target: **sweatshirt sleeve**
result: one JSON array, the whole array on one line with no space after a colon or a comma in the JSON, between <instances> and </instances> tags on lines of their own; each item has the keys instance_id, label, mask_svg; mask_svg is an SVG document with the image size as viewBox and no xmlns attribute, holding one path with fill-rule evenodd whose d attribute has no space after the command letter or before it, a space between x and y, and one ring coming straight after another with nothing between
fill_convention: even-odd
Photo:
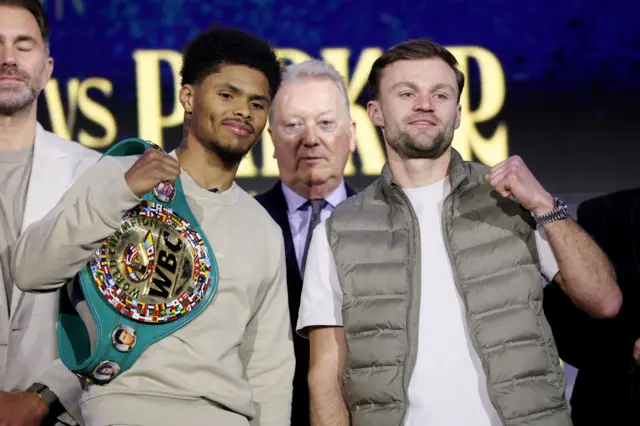
<instances>
[{"instance_id":1,"label":"sweatshirt sleeve","mask_svg":"<svg viewBox=\"0 0 640 426\"><path fill-rule=\"evenodd\" d=\"M62 363L60 359L56 359L38 379L37 382L47 385L51 390L55 394L66 411L67 415L72 417L76 421L81 418L81 412L79 403L83 389L82 381Z\"/></svg>"},{"instance_id":2,"label":"sweatshirt sleeve","mask_svg":"<svg viewBox=\"0 0 640 426\"><path fill-rule=\"evenodd\" d=\"M292 384L295 367L295 361L289 312L284 245L281 232L274 240L279 241L280 247L274 248L274 252L279 254L273 257L276 261L263 298L247 327L240 353L244 362L247 378L252 388L256 410L256 417L251 421L251 426L288 426L290 422L292 395Z\"/></svg>"},{"instance_id":3,"label":"sweatshirt sleeve","mask_svg":"<svg viewBox=\"0 0 640 426\"><path fill-rule=\"evenodd\" d=\"M121 160L113 157L103 157L96 165L87 170L73 185L54 208L40 220L33 223L21 234L12 250L11 261L11 272L17 287L27 292L44 292L56 290L80 271L107 237L119 227L122 215L141 201L129 188L124 177L125 167Z\"/></svg>"}]
</instances>

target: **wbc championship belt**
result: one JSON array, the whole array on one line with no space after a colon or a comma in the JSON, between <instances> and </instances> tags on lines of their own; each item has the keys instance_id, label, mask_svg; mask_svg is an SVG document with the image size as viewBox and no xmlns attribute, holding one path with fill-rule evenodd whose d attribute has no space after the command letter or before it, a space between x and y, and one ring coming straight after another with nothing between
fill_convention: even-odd
<instances>
[{"instance_id":1,"label":"wbc championship belt","mask_svg":"<svg viewBox=\"0 0 640 426\"><path fill-rule=\"evenodd\" d=\"M218 283L218 270L213 250L187 204L179 177L173 184L161 184L151 192L143 196L140 204L123 215L119 229L105 240L89 262L76 277L73 283L75 292L63 287L60 294L60 308L58 320L58 342L61 359L68 369L92 383L105 384L131 367L150 345L183 327L198 316L213 299ZM121 141L106 152L105 156L123 156L140 155L148 148L156 146L140 139L135 138ZM88 327L74 306L83 299L86 304L96 331L93 347Z\"/></svg>"}]
</instances>

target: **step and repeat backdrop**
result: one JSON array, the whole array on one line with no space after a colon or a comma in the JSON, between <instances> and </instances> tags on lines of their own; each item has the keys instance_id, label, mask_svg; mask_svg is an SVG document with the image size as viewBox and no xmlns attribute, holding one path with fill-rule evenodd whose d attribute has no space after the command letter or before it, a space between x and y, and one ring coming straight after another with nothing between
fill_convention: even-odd
<instances>
[{"instance_id":1,"label":"step and repeat backdrop","mask_svg":"<svg viewBox=\"0 0 640 426\"><path fill-rule=\"evenodd\" d=\"M212 24L243 28L269 40L285 62L296 62L319 57L333 64L345 77L357 127L357 151L347 166L347 181L360 189L377 176L386 158L379 132L369 121L364 106L369 98L366 83L371 64L386 48L409 38L428 36L452 49L469 81L462 96L463 120L453 144L467 158L493 165L516 153L522 157L548 190L567 199L573 211L581 200L620 189L640 187L640 35L635 24L640 5L632 0L610 0L605 2L541 0L535 2L455 0L406 1L366 0L220 0L205 2L198 0L44 0L52 29L51 44L55 65L54 76L39 101L38 119L45 127L62 136L101 151L127 136L149 139L171 150L180 143L183 112L177 98L181 52L193 35ZM267 132L239 169L239 183L250 192L260 192L275 184L278 172Z\"/></svg>"},{"instance_id":2,"label":"step and repeat backdrop","mask_svg":"<svg viewBox=\"0 0 640 426\"><path fill-rule=\"evenodd\" d=\"M611 0L606 2L541 0L534 2L455 0L406 1L366 0L218 0L210 3L197 0L106 0L43 0L52 26L51 44L55 65L54 76L40 100L39 119L45 126L60 135L102 151L122 138L140 136L172 149L180 142L183 111L176 97L182 49L197 32L211 24L243 28L269 40L286 62L297 62L313 57L329 61L345 76L358 130L357 152L346 168L349 182L363 188L380 170L385 158L380 135L368 119L364 106L369 97L366 82L372 62L389 46L410 38L428 36L452 49L469 81L462 98L463 122L455 137L454 146L465 156L492 165L513 154L520 154L547 188L573 202L587 196L640 185L639 161L640 111L640 34L635 27L639 5L632 0ZM241 165L239 182L248 190L261 191L272 185L278 173L268 133Z\"/></svg>"}]
</instances>

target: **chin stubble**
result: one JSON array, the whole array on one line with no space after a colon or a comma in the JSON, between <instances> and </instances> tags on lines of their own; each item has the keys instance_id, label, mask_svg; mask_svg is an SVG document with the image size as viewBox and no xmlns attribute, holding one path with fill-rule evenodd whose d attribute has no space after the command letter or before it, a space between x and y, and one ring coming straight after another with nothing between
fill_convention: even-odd
<instances>
[{"instance_id":1,"label":"chin stubble","mask_svg":"<svg viewBox=\"0 0 640 426\"><path fill-rule=\"evenodd\" d=\"M14 114L28 107L35 102L39 94L42 90L44 86L44 78L42 70L39 77L32 77L28 74L18 69L14 66L5 66L0 67L0 75L15 76L23 80L26 86L20 94L8 89L0 91L0 115L9 116Z\"/></svg>"},{"instance_id":2,"label":"chin stubble","mask_svg":"<svg viewBox=\"0 0 640 426\"><path fill-rule=\"evenodd\" d=\"M246 150L234 149L229 146L225 146L218 140L213 140L209 145L209 149L216 154L227 168L233 167L239 164L242 160L249 152L253 146Z\"/></svg>"},{"instance_id":3,"label":"chin stubble","mask_svg":"<svg viewBox=\"0 0 640 426\"><path fill-rule=\"evenodd\" d=\"M453 131L441 131L433 138L432 143L427 146L418 142L416 137L412 136L409 132L399 130L396 132L386 132L385 137L388 143L402 158L411 159L415 159L419 158L426 159L436 159L442 156L451 145L453 138Z\"/></svg>"}]
</instances>

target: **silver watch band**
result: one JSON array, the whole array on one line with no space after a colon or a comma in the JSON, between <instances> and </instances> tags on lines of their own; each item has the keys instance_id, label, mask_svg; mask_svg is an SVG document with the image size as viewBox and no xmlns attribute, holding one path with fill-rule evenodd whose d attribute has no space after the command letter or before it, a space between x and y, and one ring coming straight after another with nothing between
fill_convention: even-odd
<instances>
[{"instance_id":1,"label":"silver watch band","mask_svg":"<svg viewBox=\"0 0 640 426\"><path fill-rule=\"evenodd\" d=\"M537 225L542 225L560 220L565 219L569 216L569 209L565 203L560 199L554 196L553 201L556 207L554 209L547 213L537 216L532 213L531 214Z\"/></svg>"},{"instance_id":2,"label":"silver watch band","mask_svg":"<svg viewBox=\"0 0 640 426\"><path fill-rule=\"evenodd\" d=\"M555 206L554 210L539 216L537 216L532 213L532 217L533 217L537 225L542 225L567 218L569 215L568 208L564 202L558 198L554 196L554 202Z\"/></svg>"}]
</instances>

